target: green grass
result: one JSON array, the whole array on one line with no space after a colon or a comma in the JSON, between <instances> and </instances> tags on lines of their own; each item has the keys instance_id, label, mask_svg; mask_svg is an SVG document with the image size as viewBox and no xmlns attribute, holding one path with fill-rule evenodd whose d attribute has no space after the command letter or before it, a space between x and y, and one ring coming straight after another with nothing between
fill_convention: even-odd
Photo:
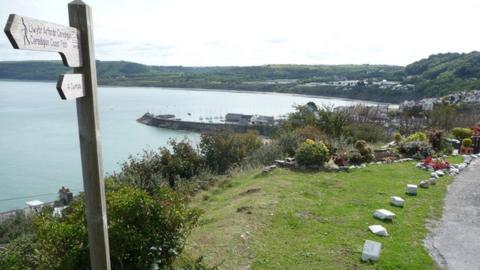
<instances>
[{"instance_id":1,"label":"green grass","mask_svg":"<svg viewBox=\"0 0 480 270\"><path fill-rule=\"evenodd\" d=\"M373 165L366 168L349 172L330 173L322 172L316 173L296 172L278 169L264 176L257 172L252 172L233 178L228 184L197 196L192 204L204 210L199 226L194 230L185 251L192 256L204 256L206 262L212 265L220 264L220 269L435 269L434 263L423 246L423 240L427 233L426 225L429 219L437 219L441 214L443 197L451 177L443 177L436 186L432 186L428 189L419 189L418 196L405 196L406 183L416 183L429 177L429 172L415 168L412 162L385 165ZM364 263L360 260L363 244L366 239L378 241L383 244L381 259L375 263ZM374 210L381 208L392 210L398 217L390 223L377 220L372 217ZM381 224L387 228L390 237L379 237L368 231L368 225ZM397 195L406 199L405 208L397 208L390 205L389 200L391 195ZM241 207L249 207L247 211L236 211Z\"/></svg>"},{"instance_id":2,"label":"green grass","mask_svg":"<svg viewBox=\"0 0 480 270\"><path fill-rule=\"evenodd\" d=\"M458 156L451 156L447 157L447 159L446 160L451 164L455 164L464 162L463 161L463 157L460 155L456 155Z\"/></svg>"}]
</instances>

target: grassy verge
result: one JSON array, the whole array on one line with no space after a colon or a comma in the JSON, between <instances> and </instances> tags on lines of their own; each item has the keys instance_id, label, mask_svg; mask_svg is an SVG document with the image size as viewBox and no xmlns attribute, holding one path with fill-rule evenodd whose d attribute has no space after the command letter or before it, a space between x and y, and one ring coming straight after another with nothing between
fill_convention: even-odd
<instances>
[{"instance_id":1,"label":"grassy verge","mask_svg":"<svg viewBox=\"0 0 480 270\"><path fill-rule=\"evenodd\" d=\"M416 168L413 162L386 165L374 165L347 173L314 173L296 172L278 169L267 175L262 175L257 172L253 172L234 178L224 186L199 195L192 204L205 210L198 227L194 231L187 246L187 252L193 256L203 255L209 264L221 264L220 269L435 269L434 264L422 244L427 232L426 222L441 215L443 198L448 184L452 180L449 176L442 178L436 186L432 186L428 189L420 189L418 196L405 196L405 187L407 183L415 183L428 178L429 173ZM363 241L367 239L378 241L384 244L380 260L373 264L360 262ZM393 211L398 216L392 223L383 222L372 218L374 209L385 208ZM385 238L374 235L368 231L368 226L374 224L383 224L391 235ZM391 195L399 195L406 199L405 208L395 208L388 203Z\"/></svg>"}]
</instances>

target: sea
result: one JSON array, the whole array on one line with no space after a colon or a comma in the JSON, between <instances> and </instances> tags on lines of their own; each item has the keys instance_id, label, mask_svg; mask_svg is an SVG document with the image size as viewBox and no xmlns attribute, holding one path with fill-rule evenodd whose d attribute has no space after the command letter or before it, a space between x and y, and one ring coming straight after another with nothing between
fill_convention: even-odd
<instances>
[{"instance_id":1,"label":"sea","mask_svg":"<svg viewBox=\"0 0 480 270\"><path fill-rule=\"evenodd\" d=\"M77 193L83 190L76 109L74 100L65 101L60 99L54 82L18 81L1 80L0 85L0 212L26 207L26 201L38 200L48 202L55 200L59 189L63 186ZM147 126L135 121L146 112L157 114L174 114L177 118L193 121L220 121L228 113L256 114L283 117L294 110L294 106L305 104L310 101L331 106L340 106L358 104L374 105L377 103L354 100L301 95L220 90L161 88L155 87L119 87L101 86L98 90L98 100L100 120L100 134L104 174L110 175L119 170L122 163L145 150L154 150L166 146L170 139L188 140L193 144L198 144L200 135L194 132L165 129Z\"/></svg>"}]
</instances>

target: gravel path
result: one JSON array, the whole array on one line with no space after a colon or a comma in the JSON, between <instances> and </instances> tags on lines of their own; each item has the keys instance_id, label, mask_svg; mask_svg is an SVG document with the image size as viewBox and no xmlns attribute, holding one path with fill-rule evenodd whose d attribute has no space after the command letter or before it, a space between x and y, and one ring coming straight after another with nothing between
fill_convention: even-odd
<instances>
[{"instance_id":1,"label":"gravel path","mask_svg":"<svg viewBox=\"0 0 480 270\"><path fill-rule=\"evenodd\" d=\"M460 174L455 179L449 186L445 201L443 216L425 241L425 243L431 255L439 266L452 270L463 269L480 270L480 158L477 158Z\"/></svg>"}]
</instances>

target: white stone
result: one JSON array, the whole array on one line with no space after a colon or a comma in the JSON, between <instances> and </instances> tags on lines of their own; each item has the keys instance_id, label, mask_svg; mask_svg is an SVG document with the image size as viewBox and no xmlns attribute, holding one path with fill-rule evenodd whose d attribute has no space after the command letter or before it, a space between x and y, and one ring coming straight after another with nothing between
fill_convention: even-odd
<instances>
[{"instance_id":1,"label":"white stone","mask_svg":"<svg viewBox=\"0 0 480 270\"><path fill-rule=\"evenodd\" d=\"M464 162L466 163L470 163L472 159L473 158L467 155L463 155Z\"/></svg>"},{"instance_id":2,"label":"white stone","mask_svg":"<svg viewBox=\"0 0 480 270\"><path fill-rule=\"evenodd\" d=\"M407 186L406 193L410 195L416 195L417 193L417 189L418 189L417 185L411 184L407 184Z\"/></svg>"},{"instance_id":3,"label":"white stone","mask_svg":"<svg viewBox=\"0 0 480 270\"><path fill-rule=\"evenodd\" d=\"M366 240L363 247L362 258L363 261L376 261L380 258L380 254L382 245L381 243L369 240Z\"/></svg>"},{"instance_id":4,"label":"white stone","mask_svg":"<svg viewBox=\"0 0 480 270\"><path fill-rule=\"evenodd\" d=\"M384 209L378 209L374 212L373 216L381 220L393 220L393 219L395 216L396 215L392 212L388 210Z\"/></svg>"},{"instance_id":5,"label":"white stone","mask_svg":"<svg viewBox=\"0 0 480 270\"><path fill-rule=\"evenodd\" d=\"M430 185L436 185L437 179L435 178L430 178L428 181Z\"/></svg>"},{"instance_id":6,"label":"white stone","mask_svg":"<svg viewBox=\"0 0 480 270\"><path fill-rule=\"evenodd\" d=\"M439 170L436 172L438 176L443 177L445 174L443 170Z\"/></svg>"},{"instance_id":7,"label":"white stone","mask_svg":"<svg viewBox=\"0 0 480 270\"><path fill-rule=\"evenodd\" d=\"M419 184L420 187L424 188L428 188L429 186L429 182L428 181L422 180Z\"/></svg>"},{"instance_id":8,"label":"white stone","mask_svg":"<svg viewBox=\"0 0 480 270\"><path fill-rule=\"evenodd\" d=\"M405 202L403 198L396 196L392 196L391 199L391 204L395 206L402 207L404 206L404 202Z\"/></svg>"},{"instance_id":9,"label":"white stone","mask_svg":"<svg viewBox=\"0 0 480 270\"><path fill-rule=\"evenodd\" d=\"M387 232L386 228L381 225L372 225L368 227L371 232L377 235L382 236L388 236L388 232Z\"/></svg>"}]
</instances>

